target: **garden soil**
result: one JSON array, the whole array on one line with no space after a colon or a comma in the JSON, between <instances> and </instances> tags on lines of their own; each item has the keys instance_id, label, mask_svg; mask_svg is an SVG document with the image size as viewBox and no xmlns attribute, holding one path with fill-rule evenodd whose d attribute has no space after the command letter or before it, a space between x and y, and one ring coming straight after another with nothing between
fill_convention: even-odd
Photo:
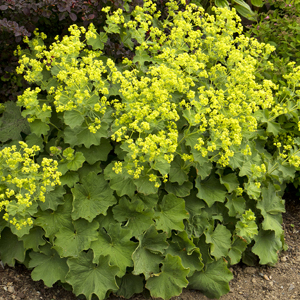
<instances>
[{"instance_id":1,"label":"garden soil","mask_svg":"<svg viewBox=\"0 0 300 300\"><path fill-rule=\"evenodd\" d=\"M286 244L290 247L287 251L281 253L279 261L275 267L261 266L251 267L241 264L235 266L231 268L235 278L230 283L230 292L219 299L224 300L254 300L277 299L283 300L292 299L300 300L300 199L292 200L287 200L287 212L283 215ZM30 276L30 271L21 265L17 265L14 269L4 265L4 269L0 264L0 300L77 300L82 299L67 291L56 284L53 288L49 288L44 285L42 281L34 282ZM201 292L194 290L184 290L180 296L174 297L170 300L209 300ZM139 295L131 297L131 300L145 300L145 296ZM109 300L119 300L124 299L111 295Z\"/></svg>"}]
</instances>

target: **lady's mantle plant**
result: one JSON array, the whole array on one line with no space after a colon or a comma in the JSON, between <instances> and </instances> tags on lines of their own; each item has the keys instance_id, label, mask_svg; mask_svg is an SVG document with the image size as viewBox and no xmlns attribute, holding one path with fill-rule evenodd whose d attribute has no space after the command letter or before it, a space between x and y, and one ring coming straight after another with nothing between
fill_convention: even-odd
<instances>
[{"instance_id":1,"label":"lady's mantle plant","mask_svg":"<svg viewBox=\"0 0 300 300\"><path fill-rule=\"evenodd\" d=\"M143 8L137 6L131 14L105 9L107 16L105 32L99 32L91 25L87 31L74 25L70 27L70 35L55 41L48 50L43 43L44 35L37 32L34 40L27 40L29 50L22 50L18 72L23 73L26 80L37 86L26 90L17 102L23 109L22 114L30 123L31 132L26 138L26 144L40 146L39 159L50 157L58 163L61 185L53 190L47 190L45 202L38 201L37 211L26 211L34 221L24 227L31 231L18 235L12 224L3 222L0 243L1 260L11 265L17 260L27 263L35 280L43 279L46 285L51 286L57 281L71 285L76 295L83 294L90 300L94 294L103 299L112 292L127 298L146 289L155 297L169 298L180 294L184 287L202 290L208 297L219 297L230 290L228 283L233 277L227 267L242 260L251 265L255 257L263 264L275 265L278 252L285 247L281 225L284 205L281 195L286 182L292 179L299 166L298 107L300 68L296 68L285 77L286 87L282 89L271 81L258 79L257 70L262 66L272 67L266 60L274 48L243 36L239 18L234 10L216 9L216 16L210 16L194 5L187 5L184 12L179 11L176 2L169 1L169 17L161 22L154 3L146 0ZM127 46L136 53L133 62L125 58L122 65L116 65L112 59L101 55L108 33L120 34Z\"/></svg>"}]
</instances>

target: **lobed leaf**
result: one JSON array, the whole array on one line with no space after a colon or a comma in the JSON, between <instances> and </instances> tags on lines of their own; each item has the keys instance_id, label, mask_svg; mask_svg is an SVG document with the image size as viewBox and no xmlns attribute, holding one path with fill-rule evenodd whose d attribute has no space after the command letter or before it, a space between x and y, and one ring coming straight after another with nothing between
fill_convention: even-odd
<instances>
[{"instance_id":1,"label":"lobed leaf","mask_svg":"<svg viewBox=\"0 0 300 300\"><path fill-rule=\"evenodd\" d=\"M132 232L129 230L120 226L120 224L111 224L104 230L100 229L98 235L98 239L92 242L90 246L94 253L94 257L93 262L96 263L99 261L100 256L109 256L111 264L118 266L119 270L117 276L121 278L125 275L127 267L133 267L133 262L131 257L133 253L137 246L137 243L130 240L132 237Z\"/></svg>"},{"instance_id":2,"label":"lobed leaf","mask_svg":"<svg viewBox=\"0 0 300 300\"><path fill-rule=\"evenodd\" d=\"M3 228L5 229L1 232L0 245L0 254L1 260L3 264L7 264L8 266L13 267L15 266L15 261L24 262L26 249L24 248L23 241L19 241L16 235L13 234L9 228Z\"/></svg>"},{"instance_id":3,"label":"lobed leaf","mask_svg":"<svg viewBox=\"0 0 300 300\"><path fill-rule=\"evenodd\" d=\"M212 232L209 231L205 232L206 239L206 243L210 244L211 251L211 255L213 255L216 259L220 259L222 257L226 257L231 246L231 233L224 225L218 224L214 231Z\"/></svg>"},{"instance_id":4,"label":"lobed leaf","mask_svg":"<svg viewBox=\"0 0 300 300\"><path fill-rule=\"evenodd\" d=\"M60 230L55 234L54 249L58 252L61 257L78 257L83 250L87 250L90 248L91 242L97 240L98 235L97 230L99 226L98 222L94 220L94 221L90 223L84 219L80 219L73 222L74 229L66 227L60 228Z\"/></svg>"},{"instance_id":5,"label":"lobed leaf","mask_svg":"<svg viewBox=\"0 0 300 300\"><path fill-rule=\"evenodd\" d=\"M167 194L169 195L164 196L161 203L158 207L159 210L155 214L156 229L166 232L169 236L172 230L184 231L184 227L183 220L189 218L188 213L185 209L185 203L183 199L178 198L172 194Z\"/></svg>"},{"instance_id":6,"label":"lobed leaf","mask_svg":"<svg viewBox=\"0 0 300 300\"><path fill-rule=\"evenodd\" d=\"M196 187L198 190L197 197L205 201L210 208L215 202L224 202L226 198L225 197L227 194L225 187L221 184L219 180L212 174L209 178L208 180L202 181L198 176L196 179Z\"/></svg>"},{"instance_id":7,"label":"lobed leaf","mask_svg":"<svg viewBox=\"0 0 300 300\"><path fill-rule=\"evenodd\" d=\"M72 217L74 221L80 218L83 218L91 222L97 215L102 214L106 215L107 209L117 203L116 199L113 195L113 190L109 186L107 182L102 174L98 175L94 172L90 172L86 177L81 180L82 184L76 184L74 188L71 189L73 196L73 206Z\"/></svg>"},{"instance_id":8,"label":"lobed leaf","mask_svg":"<svg viewBox=\"0 0 300 300\"><path fill-rule=\"evenodd\" d=\"M196 271L192 277L189 277L189 283L188 288L199 290L201 290L207 297L211 298L215 298L219 299L223 295L229 292L230 288L228 282L233 279L232 273L228 270L226 262L222 258L214 261L206 266L205 270L201 271Z\"/></svg>"},{"instance_id":9,"label":"lobed leaf","mask_svg":"<svg viewBox=\"0 0 300 300\"><path fill-rule=\"evenodd\" d=\"M186 278L189 272L189 269L182 266L180 257L167 254L165 258L162 262L161 272L153 276L148 279L146 284L146 288L149 289L152 297L159 297L165 299L169 299L174 296L177 296L181 294L183 288L187 287L188 281Z\"/></svg>"},{"instance_id":10,"label":"lobed leaf","mask_svg":"<svg viewBox=\"0 0 300 300\"><path fill-rule=\"evenodd\" d=\"M92 298L93 293L100 298L98 299L104 299L108 291L116 291L118 288L115 277L119 270L117 266L111 266L109 263L109 257L100 256L99 260L96 265L93 262L93 254L91 250L87 252L81 252L77 258L70 258L66 261L69 267L69 271L66 277L67 282L72 285L74 293L78 296L81 294L85 296L89 300L93 299Z\"/></svg>"},{"instance_id":11,"label":"lobed leaf","mask_svg":"<svg viewBox=\"0 0 300 300\"><path fill-rule=\"evenodd\" d=\"M166 240L167 236L163 233L158 233L153 224L145 233L138 236L139 244L132 255L132 257L134 264L134 270L131 272L135 275L144 274L146 280L153 274L159 273L159 265L163 259L163 254L168 246L168 244Z\"/></svg>"},{"instance_id":12,"label":"lobed leaf","mask_svg":"<svg viewBox=\"0 0 300 300\"><path fill-rule=\"evenodd\" d=\"M133 237L141 234L149 228L154 223L153 221L154 213L152 209L148 209L140 199L136 199L136 200L131 202L123 196L119 201L119 204L113 208L113 214L115 219L119 222L127 222L126 227L132 231Z\"/></svg>"},{"instance_id":13,"label":"lobed leaf","mask_svg":"<svg viewBox=\"0 0 300 300\"><path fill-rule=\"evenodd\" d=\"M54 283L58 281L65 282L65 277L69 270L67 263L67 258L61 258L55 250L50 248L52 247L48 244L40 248L41 253L34 252L30 252L29 256L31 259L28 266L30 268L34 268L31 274L32 279L36 281L43 280L45 285L49 287L52 287Z\"/></svg>"}]
</instances>

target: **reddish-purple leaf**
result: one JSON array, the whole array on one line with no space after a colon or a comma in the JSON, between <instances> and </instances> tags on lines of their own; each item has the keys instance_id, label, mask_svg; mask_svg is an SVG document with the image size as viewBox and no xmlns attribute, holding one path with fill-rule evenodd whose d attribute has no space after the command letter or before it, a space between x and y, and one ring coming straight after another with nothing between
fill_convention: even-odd
<instances>
[{"instance_id":1,"label":"reddish-purple leaf","mask_svg":"<svg viewBox=\"0 0 300 300\"><path fill-rule=\"evenodd\" d=\"M69 15L71 19L71 20L75 22L77 19L77 18L76 14L72 13L69 14Z\"/></svg>"}]
</instances>

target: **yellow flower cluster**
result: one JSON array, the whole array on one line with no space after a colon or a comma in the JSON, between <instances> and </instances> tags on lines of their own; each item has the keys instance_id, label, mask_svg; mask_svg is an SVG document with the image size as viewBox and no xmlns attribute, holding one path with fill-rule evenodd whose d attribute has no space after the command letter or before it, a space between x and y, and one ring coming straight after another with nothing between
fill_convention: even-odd
<instances>
[{"instance_id":1,"label":"yellow flower cluster","mask_svg":"<svg viewBox=\"0 0 300 300\"><path fill-rule=\"evenodd\" d=\"M44 202L45 200L45 194L56 186L61 184L59 180L61 173L57 171L58 162L51 159L43 158L41 165L37 164L34 160L34 155L41 149L37 146L34 146L30 149L27 144L23 142L19 142L20 148L15 145L3 148L0 152L0 176L1 180L0 201L0 211L4 209L6 212L4 215L4 219L19 229L27 225L32 226L32 220L31 216L28 212L28 210L33 204L33 202L38 200Z\"/></svg>"},{"instance_id":2,"label":"yellow flower cluster","mask_svg":"<svg viewBox=\"0 0 300 300\"><path fill-rule=\"evenodd\" d=\"M275 48L243 36L239 17L234 9L215 9L215 16L205 14L203 9L193 4L187 5L185 11L178 11L178 2L171 0L168 4L171 18L164 19L161 30L154 21L160 14L151 0L146 0L143 7L136 6L130 17L125 19L121 10L108 14L110 8L103 9L107 14L108 32L121 30L130 33L140 44L135 48L136 56L132 62L126 58L123 62L126 66L123 70L110 59L106 61L101 58L102 51L85 50L87 40L100 37L92 23L87 32L83 27L71 26L69 30L71 34L52 44L49 51L44 50L40 35L36 42L27 40L37 53L37 60L22 55L20 62L19 73L25 72L28 79L41 82L41 69L50 70L57 84L57 88L51 88L48 97L52 97L57 112L75 111L81 114L90 131L94 133L101 129L102 117L108 111L113 110L112 116L115 120L112 127L111 139L121 144L121 148L128 152L124 162L117 162L114 169L116 173L126 172L134 178L138 178L146 173L150 180L159 185L159 180L155 172L151 173L149 167L157 162L170 164L178 153L185 162L194 162L193 152L198 151L204 157L224 167L228 165L237 148L245 155L251 155L251 150L244 136L257 130L257 119L254 115L258 110L276 108L271 114L275 117L282 111L282 105L274 100L274 92L278 87L267 79L258 84L255 74L260 65ZM29 109L37 104L37 90L33 91L28 90L18 99ZM197 137L197 143L191 146L191 153L182 155L178 146L192 135ZM300 69L286 78L293 85L300 78ZM183 134L179 125L184 123L184 118L188 123ZM115 91L111 93L111 87L118 88L117 95ZM80 36L85 35L86 41Z\"/></svg>"}]
</instances>

